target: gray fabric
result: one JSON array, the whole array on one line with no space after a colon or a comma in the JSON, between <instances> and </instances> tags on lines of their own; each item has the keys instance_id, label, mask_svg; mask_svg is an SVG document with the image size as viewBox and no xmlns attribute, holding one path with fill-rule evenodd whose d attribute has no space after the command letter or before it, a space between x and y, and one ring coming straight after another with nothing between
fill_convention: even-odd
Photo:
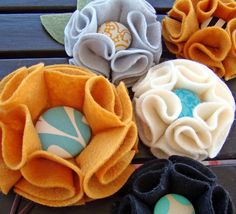
<instances>
[{"instance_id":1,"label":"gray fabric","mask_svg":"<svg viewBox=\"0 0 236 214\"><path fill-rule=\"evenodd\" d=\"M75 64L75 65L84 66L107 77L111 77L112 82L118 84L120 80L125 82L127 86L131 86L142 76L143 76L154 63L158 63L162 52L161 39L161 25L156 19L155 10L149 3L144 0L95 0L91 2L80 11L75 11L65 29L65 49L68 55L74 58L69 61ZM122 23L130 30L132 37L132 41L131 45L128 49L121 51L115 51L115 47L112 41L108 36L97 33L97 28L107 21L116 21Z\"/></svg>"}]
</instances>

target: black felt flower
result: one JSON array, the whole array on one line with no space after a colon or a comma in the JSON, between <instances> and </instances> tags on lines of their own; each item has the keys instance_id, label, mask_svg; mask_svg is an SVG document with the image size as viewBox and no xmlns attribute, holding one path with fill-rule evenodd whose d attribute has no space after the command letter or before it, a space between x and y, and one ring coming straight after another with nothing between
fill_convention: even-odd
<instances>
[{"instance_id":1,"label":"black felt flower","mask_svg":"<svg viewBox=\"0 0 236 214\"><path fill-rule=\"evenodd\" d=\"M227 191L221 186L216 183L217 177L209 168L194 160L186 157L172 156L168 160L162 159L149 161L142 166L132 175L124 188L128 193L121 201L117 208L116 213L121 214L127 213L134 214L146 214L153 213L155 203L163 196L170 193L179 194L189 199L193 205L196 213L203 214L233 214L233 204Z\"/></svg>"}]
</instances>

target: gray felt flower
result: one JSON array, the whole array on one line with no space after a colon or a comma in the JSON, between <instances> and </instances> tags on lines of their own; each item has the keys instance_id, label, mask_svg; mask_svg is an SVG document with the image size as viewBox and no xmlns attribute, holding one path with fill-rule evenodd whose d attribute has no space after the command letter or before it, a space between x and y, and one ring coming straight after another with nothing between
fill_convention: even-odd
<instances>
[{"instance_id":1,"label":"gray felt flower","mask_svg":"<svg viewBox=\"0 0 236 214\"><path fill-rule=\"evenodd\" d=\"M71 17L64 31L65 37L65 49L67 53L72 58L69 63L86 67L111 79L112 82L117 83L121 81L124 81L128 87L133 85L139 78L145 74L152 65L158 63L162 52L161 39L161 24L156 19L155 9L147 2L144 0L93 0L81 10L76 10ZM132 41L129 47L124 50L117 50L113 40L109 36L97 32L99 28L103 24L112 21L124 25L129 31L131 35Z\"/></svg>"}]
</instances>

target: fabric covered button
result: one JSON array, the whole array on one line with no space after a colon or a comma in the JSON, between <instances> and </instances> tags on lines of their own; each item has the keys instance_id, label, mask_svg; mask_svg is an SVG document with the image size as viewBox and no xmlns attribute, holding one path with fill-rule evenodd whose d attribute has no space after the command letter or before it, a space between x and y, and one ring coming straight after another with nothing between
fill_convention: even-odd
<instances>
[{"instance_id":1,"label":"fabric covered button","mask_svg":"<svg viewBox=\"0 0 236 214\"><path fill-rule=\"evenodd\" d=\"M98 32L106 35L110 37L111 38L115 45L116 51L123 50L127 49L130 45L132 40L130 31L122 24L117 22L106 22L99 27Z\"/></svg>"},{"instance_id":2,"label":"fabric covered button","mask_svg":"<svg viewBox=\"0 0 236 214\"><path fill-rule=\"evenodd\" d=\"M219 27L225 29L227 24L227 22L220 18L216 17L210 17L201 24L201 29L208 27L210 27L214 26Z\"/></svg>"},{"instance_id":3,"label":"fabric covered button","mask_svg":"<svg viewBox=\"0 0 236 214\"><path fill-rule=\"evenodd\" d=\"M41 116L36 124L36 129L39 135L41 142L43 150L45 150L58 156L64 158L71 158L77 156L85 147L88 143L91 137L91 130L88 124L84 115L79 111L73 108L67 107L56 107L50 109L41 115Z\"/></svg>"},{"instance_id":4,"label":"fabric covered button","mask_svg":"<svg viewBox=\"0 0 236 214\"><path fill-rule=\"evenodd\" d=\"M173 91L179 98L181 102L182 108L182 110L179 116L179 118L184 117L193 117L193 110L197 105L201 103L201 101L198 96L197 94L190 90L186 89L177 89Z\"/></svg>"},{"instance_id":5,"label":"fabric covered button","mask_svg":"<svg viewBox=\"0 0 236 214\"><path fill-rule=\"evenodd\" d=\"M178 194L169 194L164 196L159 200L158 200L154 208L154 214L174 214L178 213L185 214L195 214L195 210L194 210L193 206L189 200L183 196Z\"/></svg>"}]
</instances>

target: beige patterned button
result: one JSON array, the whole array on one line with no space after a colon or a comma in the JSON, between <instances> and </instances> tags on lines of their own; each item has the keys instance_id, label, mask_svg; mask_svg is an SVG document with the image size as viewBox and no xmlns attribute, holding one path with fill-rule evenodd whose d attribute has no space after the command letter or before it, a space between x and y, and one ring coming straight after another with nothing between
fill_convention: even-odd
<instances>
[{"instance_id":1,"label":"beige patterned button","mask_svg":"<svg viewBox=\"0 0 236 214\"><path fill-rule=\"evenodd\" d=\"M130 45L132 39L130 31L122 24L117 22L106 22L99 27L98 32L106 35L110 37L114 43L115 45L116 51L123 50L127 49Z\"/></svg>"}]
</instances>

